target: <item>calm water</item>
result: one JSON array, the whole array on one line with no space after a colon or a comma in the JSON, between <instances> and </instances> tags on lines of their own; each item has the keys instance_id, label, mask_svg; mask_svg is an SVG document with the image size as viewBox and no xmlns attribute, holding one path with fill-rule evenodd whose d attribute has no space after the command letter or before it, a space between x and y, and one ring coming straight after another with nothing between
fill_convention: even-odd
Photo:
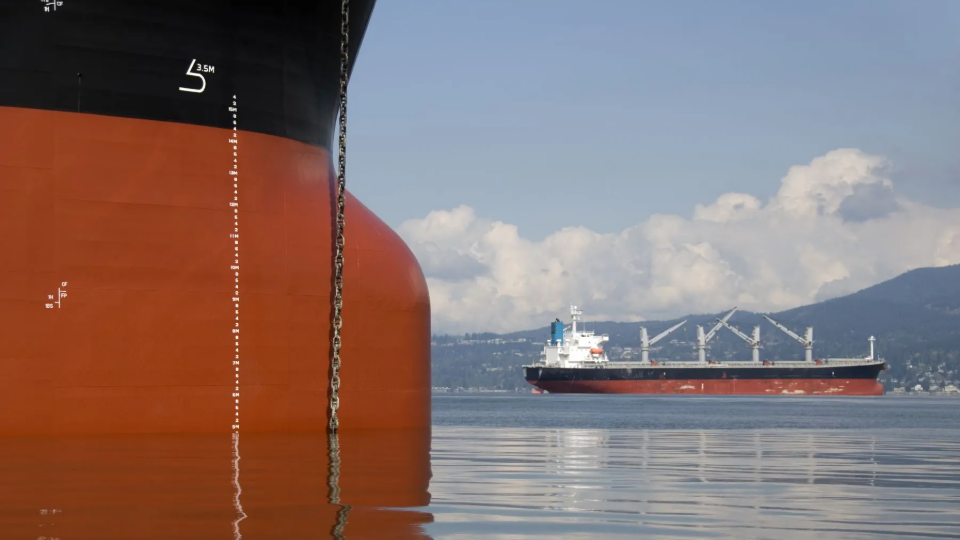
<instances>
[{"instance_id":1,"label":"calm water","mask_svg":"<svg viewBox=\"0 0 960 540\"><path fill-rule=\"evenodd\" d=\"M436 396L430 511L434 520L424 528L433 538L631 538L765 538L778 539L841 538L960 538L960 398L727 398L547 395L543 396Z\"/></svg>"},{"instance_id":2,"label":"calm water","mask_svg":"<svg viewBox=\"0 0 960 540\"><path fill-rule=\"evenodd\" d=\"M54 439L0 439L0 539L241 538L637 538L800 539L823 538L960 538L960 398L738 398L524 395L436 395L433 431L341 434L338 457L331 458L327 437L311 435L148 437L90 437Z\"/></svg>"}]
</instances>

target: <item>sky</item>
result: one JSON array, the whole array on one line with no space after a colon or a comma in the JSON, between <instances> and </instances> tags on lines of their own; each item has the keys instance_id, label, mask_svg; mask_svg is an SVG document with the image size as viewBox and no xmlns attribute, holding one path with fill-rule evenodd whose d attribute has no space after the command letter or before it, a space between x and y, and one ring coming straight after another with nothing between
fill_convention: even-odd
<instances>
[{"instance_id":1,"label":"sky","mask_svg":"<svg viewBox=\"0 0 960 540\"><path fill-rule=\"evenodd\" d=\"M580 303L588 320L641 320L725 309L731 301L756 310L784 309L855 291L915 267L960 263L960 171L960 1L814 1L788 4L756 1L472 0L378 0L350 85L348 177L349 190L400 234L418 257L430 287L434 332L507 331L540 326L566 314L569 302Z\"/></svg>"}]
</instances>

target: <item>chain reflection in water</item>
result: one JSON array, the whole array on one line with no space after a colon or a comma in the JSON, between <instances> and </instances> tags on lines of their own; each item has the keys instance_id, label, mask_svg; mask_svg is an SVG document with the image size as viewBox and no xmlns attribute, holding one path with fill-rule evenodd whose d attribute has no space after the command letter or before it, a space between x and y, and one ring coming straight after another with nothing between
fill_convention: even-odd
<instances>
[{"instance_id":1,"label":"chain reflection in water","mask_svg":"<svg viewBox=\"0 0 960 540\"><path fill-rule=\"evenodd\" d=\"M343 534L347 523L347 519L350 506L341 503L340 498L340 461L339 438L337 432L330 432L328 436L329 462L329 476L328 483L330 504L338 506L336 522L331 530L332 537L338 540L344 538Z\"/></svg>"},{"instance_id":2,"label":"chain reflection in water","mask_svg":"<svg viewBox=\"0 0 960 540\"><path fill-rule=\"evenodd\" d=\"M243 509L240 499L242 491L240 483L240 472L239 463L240 459L239 444L240 435L237 431L232 434L233 444L233 448L234 462L233 460L234 475L233 482L236 490L234 498L234 506L237 512L237 518L233 523L234 536L235 540L240 540L242 537L239 526L241 521L247 517Z\"/></svg>"}]
</instances>

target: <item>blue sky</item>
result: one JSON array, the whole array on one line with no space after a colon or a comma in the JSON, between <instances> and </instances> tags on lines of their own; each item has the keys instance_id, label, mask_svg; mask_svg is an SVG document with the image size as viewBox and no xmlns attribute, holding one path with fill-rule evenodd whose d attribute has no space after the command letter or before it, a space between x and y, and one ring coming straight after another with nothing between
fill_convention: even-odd
<instances>
[{"instance_id":1,"label":"blue sky","mask_svg":"<svg viewBox=\"0 0 960 540\"><path fill-rule=\"evenodd\" d=\"M537 240L563 227L581 225L598 232L618 232L660 212L689 217L696 203L708 204L727 191L744 191L765 200L776 193L788 169L835 149L850 147L891 158L897 192L934 207L960 206L960 1L811 1L803 2L590 0L378 0L350 86L348 180L351 191L391 226L465 203L483 217L517 225L522 237Z\"/></svg>"}]
</instances>

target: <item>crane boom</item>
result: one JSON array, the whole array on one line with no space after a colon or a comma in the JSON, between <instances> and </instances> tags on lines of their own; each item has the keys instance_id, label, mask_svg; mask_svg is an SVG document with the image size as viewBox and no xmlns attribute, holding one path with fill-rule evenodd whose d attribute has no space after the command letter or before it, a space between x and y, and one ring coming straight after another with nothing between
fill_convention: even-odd
<instances>
[{"instance_id":1,"label":"crane boom","mask_svg":"<svg viewBox=\"0 0 960 540\"><path fill-rule=\"evenodd\" d=\"M779 329L803 345L805 350L805 361L809 362L813 361L813 355L812 351L813 343L813 327L807 327L806 332L806 336L802 338L784 326L778 323L764 314L763 317Z\"/></svg>"},{"instance_id":2,"label":"crane boom","mask_svg":"<svg viewBox=\"0 0 960 540\"><path fill-rule=\"evenodd\" d=\"M716 333L722 325L724 323L737 311L738 307L735 307L721 319L717 319L718 323L704 336L704 343L708 342Z\"/></svg>"},{"instance_id":3,"label":"crane boom","mask_svg":"<svg viewBox=\"0 0 960 540\"><path fill-rule=\"evenodd\" d=\"M641 362L645 363L649 362L649 354L650 346L681 326L687 321L685 320L662 332L651 340L648 336L646 327L640 327L641 357Z\"/></svg>"},{"instance_id":4,"label":"crane boom","mask_svg":"<svg viewBox=\"0 0 960 540\"><path fill-rule=\"evenodd\" d=\"M765 315L762 316L779 329L797 341L802 345L807 346L812 344L812 340L808 340L801 337L786 327L775 321L769 317Z\"/></svg>"},{"instance_id":5,"label":"crane boom","mask_svg":"<svg viewBox=\"0 0 960 540\"><path fill-rule=\"evenodd\" d=\"M714 336L721 326L719 323L713 327L708 334L704 335L702 326L698 325L697 328L697 341L698 361L702 363L706 361L706 352L707 342ZM728 320L739 308L735 307L721 319L724 321Z\"/></svg>"},{"instance_id":6,"label":"crane boom","mask_svg":"<svg viewBox=\"0 0 960 540\"><path fill-rule=\"evenodd\" d=\"M729 329L739 337L751 345L755 345L757 343L752 337L748 336L737 329L725 321L720 319L716 319L719 323Z\"/></svg>"},{"instance_id":7,"label":"crane boom","mask_svg":"<svg viewBox=\"0 0 960 540\"><path fill-rule=\"evenodd\" d=\"M662 332L653 338L649 340L648 345L652 345L678 328L685 324L686 320L684 320L677 324Z\"/></svg>"},{"instance_id":8,"label":"crane boom","mask_svg":"<svg viewBox=\"0 0 960 540\"><path fill-rule=\"evenodd\" d=\"M752 356L753 362L758 363L760 360L759 348L760 349L760 326L755 326L753 330L753 336L751 337L743 333L728 323L727 321L718 319L719 323L726 327L750 345L752 349Z\"/></svg>"}]
</instances>

